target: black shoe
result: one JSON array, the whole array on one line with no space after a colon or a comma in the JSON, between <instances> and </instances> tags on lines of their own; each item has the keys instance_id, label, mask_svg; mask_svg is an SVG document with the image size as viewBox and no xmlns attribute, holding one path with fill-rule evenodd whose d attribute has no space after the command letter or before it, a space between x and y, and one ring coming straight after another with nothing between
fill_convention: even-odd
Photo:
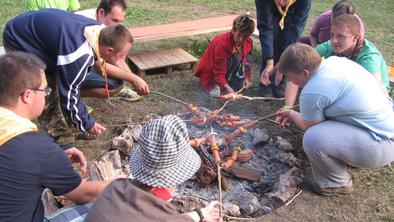
<instances>
[{"instance_id":1,"label":"black shoe","mask_svg":"<svg viewBox=\"0 0 394 222\"><path fill-rule=\"evenodd\" d=\"M273 96L277 98L283 98L285 95L285 88L283 84L282 86L280 85L276 86L273 86L272 88Z\"/></svg>"},{"instance_id":2,"label":"black shoe","mask_svg":"<svg viewBox=\"0 0 394 222\"><path fill-rule=\"evenodd\" d=\"M260 83L259 88L259 94L263 97L271 97L273 96L271 87L270 85L266 86L265 86Z\"/></svg>"}]
</instances>

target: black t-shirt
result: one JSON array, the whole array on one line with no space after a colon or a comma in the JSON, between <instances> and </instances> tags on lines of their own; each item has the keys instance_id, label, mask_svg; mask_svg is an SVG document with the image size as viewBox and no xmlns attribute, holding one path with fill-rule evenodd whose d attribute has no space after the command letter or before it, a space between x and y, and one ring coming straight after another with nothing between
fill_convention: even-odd
<instances>
[{"instance_id":1,"label":"black t-shirt","mask_svg":"<svg viewBox=\"0 0 394 222\"><path fill-rule=\"evenodd\" d=\"M17 222L36 221L42 222L44 213L44 208L40 198L45 187L51 189L54 195L63 195L75 189L81 183L81 179L62 149L50 138L44 134L39 132L26 132L11 139L2 145L0 147L0 221L10 221Z\"/></svg>"}]
</instances>

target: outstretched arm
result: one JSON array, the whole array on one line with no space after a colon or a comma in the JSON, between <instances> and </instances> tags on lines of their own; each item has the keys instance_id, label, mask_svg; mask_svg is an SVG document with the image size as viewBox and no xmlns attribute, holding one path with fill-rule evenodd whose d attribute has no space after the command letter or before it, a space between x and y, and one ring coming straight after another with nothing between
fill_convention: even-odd
<instances>
[{"instance_id":1,"label":"outstretched arm","mask_svg":"<svg viewBox=\"0 0 394 222\"><path fill-rule=\"evenodd\" d=\"M107 71L109 76L113 78L120 79L128 82L135 87L135 90L139 93L137 94L145 95L149 94L149 87L147 83L140 77L133 73L128 67L124 60L120 60L116 65L113 65L109 63L105 63L104 67Z\"/></svg>"},{"instance_id":2,"label":"outstretched arm","mask_svg":"<svg viewBox=\"0 0 394 222\"><path fill-rule=\"evenodd\" d=\"M65 194L66 197L77 204L82 204L93 201L101 192L107 185L110 181L82 181L80 185L69 193Z\"/></svg>"}]
</instances>

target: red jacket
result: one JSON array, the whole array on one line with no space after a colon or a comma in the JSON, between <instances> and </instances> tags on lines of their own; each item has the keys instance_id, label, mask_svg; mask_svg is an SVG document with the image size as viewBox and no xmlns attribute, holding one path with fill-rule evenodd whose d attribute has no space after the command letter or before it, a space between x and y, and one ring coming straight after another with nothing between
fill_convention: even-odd
<instances>
[{"instance_id":1,"label":"red jacket","mask_svg":"<svg viewBox=\"0 0 394 222\"><path fill-rule=\"evenodd\" d=\"M204 90L209 91L217 84L222 88L227 84L226 76L227 66L227 59L233 56L236 51L232 32L227 32L219 35L214 38L211 42L201 58L197 69L195 75L200 78L200 84ZM243 49L246 56L251 53L253 48L253 43L251 38L248 38L245 42ZM246 74L246 78L250 79L251 75L250 70Z\"/></svg>"}]
</instances>

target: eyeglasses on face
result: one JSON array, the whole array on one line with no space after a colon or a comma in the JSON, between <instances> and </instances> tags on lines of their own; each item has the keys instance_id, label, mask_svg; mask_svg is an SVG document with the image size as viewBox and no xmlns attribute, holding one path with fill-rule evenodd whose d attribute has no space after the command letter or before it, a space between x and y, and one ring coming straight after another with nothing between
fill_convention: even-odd
<instances>
[{"instance_id":1,"label":"eyeglasses on face","mask_svg":"<svg viewBox=\"0 0 394 222\"><path fill-rule=\"evenodd\" d=\"M45 96L49 96L51 94L52 90L50 87L46 87L43 89L32 89L30 90L37 91L41 91L45 93Z\"/></svg>"}]
</instances>

